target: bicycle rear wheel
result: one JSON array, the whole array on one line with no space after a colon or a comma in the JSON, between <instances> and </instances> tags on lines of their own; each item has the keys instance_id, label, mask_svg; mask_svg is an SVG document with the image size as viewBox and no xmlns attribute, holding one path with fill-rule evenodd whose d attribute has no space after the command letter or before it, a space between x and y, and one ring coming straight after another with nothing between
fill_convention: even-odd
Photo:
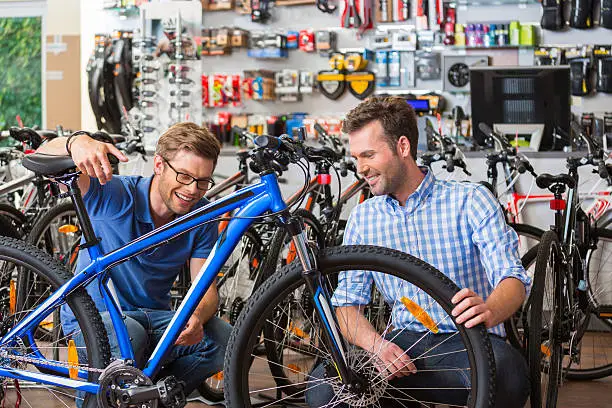
<instances>
[{"instance_id":1,"label":"bicycle rear wheel","mask_svg":"<svg viewBox=\"0 0 612 408\"><path fill-rule=\"evenodd\" d=\"M528 311L529 319L528 358L531 381L531 390L530 399L532 408L549 407L555 407L562 373L563 347L561 336L561 325L563 317L563 292L564 288L560 247L558 237L554 231L546 231L542 237L538 250L536 265L530 297L530 306Z\"/></svg>"},{"instance_id":2,"label":"bicycle rear wheel","mask_svg":"<svg viewBox=\"0 0 612 408\"><path fill-rule=\"evenodd\" d=\"M70 293L63 304L50 311L37 327L19 338L14 338L0 347L0 367L18 369L80 379L95 382L110 360L110 350L107 334L101 318L91 298L84 289L80 288ZM61 265L47 254L19 240L0 237L0 322L0 336L4 336L9 330L21 321L70 278L70 273ZM73 390L41 385L41 390L49 393L52 400L58 400L64 404L84 398L76 395ZM69 335L58 337L57 334L65 321L61 321L60 314L71 311L75 317ZM97 407L96 395L85 394L82 407L90 408ZM20 278L23 274L34 278L32 284L20 285ZM77 367L79 372L70 373L70 368ZM77 336L83 341L71 342ZM31 406L37 405L26 401L26 405ZM22 398L27 400L28 396L21 394Z\"/></svg>"},{"instance_id":3,"label":"bicycle rear wheel","mask_svg":"<svg viewBox=\"0 0 612 408\"><path fill-rule=\"evenodd\" d=\"M350 367L369 380L368 392L352 393L334 376L313 380L308 376L314 368L331 362L329 349L321 334L323 328L316 314L298 262L294 262L266 280L251 297L237 323L230 339L225 364L225 395L228 406L235 407L266 406L284 402L298 402L303 399L305 386L318 387L322 384L336 392L329 406L334 406L341 402L359 406L379 406L390 398L400 402L445 403L438 399L440 391L448 390L449 384L441 385L441 389L416 389L396 386L377 370L377 358L371 352L352 346L348 347L347 361ZM461 394L462 403L472 407L492 407L494 403L495 370L493 353L487 332L483 325L468 329L461 325L450 335L436 337L433 333L446 323L452 324L450 299L460 289L446 277L429 265L409 255L390 249L371 246L343 246L323 250L317 262L324 284L331 293L337 288L334 282L343 282L346 272L356 270L372 271L378 280L392 279L393 293L379 293L391 307L393 314L381 325L377 305L371 303L359 307L364 316L390 341L397 341L407 331L396 326L401 323L392 315L407 317L412 324L422 321L420 339L406 350L419 370L414 376L425 375L435 370L450 375L455 380L463 381L461 386L453 391ZM282 351L282 367L291 382L288 386L278 385L265 356L254 354L255 346L261 341L262 329L266 325L274 325L278 333L264 340L276 343ZM438 359L451 354L465 358L467 367L434 369ZM348 328L349 323L342 308L335 308L339 321ZM410 299L402 296L404 290L416 287L416 295ZM355 332L347 329L341 334L347 345ZM378 289L367 285L361 288L364 295ZM457 349L447 350L451 338L458 343ZM346 292L336 292L336 300L345 299Z\"/></svg>"},{"instance_id":4,"label":"bicycle rear wheel","mask_svg":"<svg viewBox=\"0 0 612 408\"><path fill-rule=\"evenodd\" d=\"M612 375L612 229L598 228L593 232L597 240L597 246L592 252L588 262L588 292L592 309L591 313L579 346L580 354L579 362L572 362L567 371L567 378L573 380L590 380L597 379Z\"/></svg>"}]
</instances>

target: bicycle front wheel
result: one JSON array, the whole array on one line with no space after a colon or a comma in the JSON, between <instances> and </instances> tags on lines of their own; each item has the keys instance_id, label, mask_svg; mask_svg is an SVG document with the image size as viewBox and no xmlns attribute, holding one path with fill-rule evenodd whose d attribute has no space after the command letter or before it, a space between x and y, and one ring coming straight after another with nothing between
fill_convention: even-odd
<instances>
[{"instance_id":1,"label":"bicycle front wheel","mask_svg":"<svg viewBox=\"0 0 612 408\"><path fill-rule=\"evenodd\" d=\"M437 334L439 329L454 324L450 313L453 308L450 299L460 289L445 276L431 266L411 256L392 249L370 246L342 246L323 250L318 260L322 281L337 302L345 302L347 293L338 288L352 271L367 271L373 275L375 282L392 282L386 290L373 285L364 285L359 290L371 300L356 307L382 337L399 345L406 334L417 335L417 340L403 349L416 365L418 372L408 377L417 381L433 373L447 375L451 383L459 381L461 385L455 387L446 382L418 387L388 381L376 352L380 351L382 340L371 350L364 350L352 345L347 347L347 361L350 368L370 383L360 392L352 391L327 369L325 376L314 378L313 370L333 366L330 349L322 334L324 328L316 313L298 262L292 263L265 281L251 297L237 322L229 342L225 365L225 398L229 407L266 406L284 402L300 402L311 392L330 392L329 407L344 403L357 406L385 406L389 399L404 402L420 402L424 404L448 403L476 407L492 407L494 403L495 371L493 353L487 332L483 325L467 329L461 324L448 334ZM278 362L291 384L279 385L276 376L271 372L267 358L255 353L264 332L265 341L277 344L283 359ZM351 326L344 307L336 307L335 311L343 330L338 329L347 345L357 333L346 328ZM465 360L465 366L449 368L439 361L448 355ZM453 394L453 401L442 400L441 394ZM419 326L422 330L408 332L408 325ZM266 326L276 326L275 332L261 331ZM380 298L391 308L380 307ZM413 295L409 298L405 296L410 290Z\"/></svg>"},{"instance_id":2,"label":"bicycle front wheel","mask_svg":"<svg viewBox=\"0 0 612 408\"><path fill-rule=\"evenodd\" d=\"M90 296L82 287L67 295L65 303L51 310L39 324L18 338L12 338L0 347L0 367L44 373L94 382L110 361L110 349L104 324ZM0 336L3 336L25 318L71 277L70 273L54 259L47 254L19 240L0 237ZM91 408L97 407L96 395L87 394L80 395L73 390L41 385L39 392L48 392L52 401L57 400L67 406L81 399L82 407ZM62 325L68 321L60 319L62 314L71 313L74 317L70 330ZM29 407L37 404L26 401L33 393L21 396ZM0 379L0 386L4 386L5 379ZM25 275L27 280L21 279ZM38 397L45 397L39 393Z\"/></svg>"}]
</instances>

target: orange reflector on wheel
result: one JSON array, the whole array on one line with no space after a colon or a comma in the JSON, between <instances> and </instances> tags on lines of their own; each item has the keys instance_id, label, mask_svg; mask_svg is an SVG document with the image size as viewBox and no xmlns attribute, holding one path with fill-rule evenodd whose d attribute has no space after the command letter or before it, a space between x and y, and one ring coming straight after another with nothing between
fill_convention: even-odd
<instances>
[{"instance_id":1,"label":"orange reflector on wheel","mask_svg":"<svg viewBox=\"0 0 612 408\"><path fill-rule=\"evenodd\" d=\"M295 373L300 373L301 371L299 367L295 364L288 364L287 367L289 370Z\"/></svg>"},{"instance_id":2,"label":"orange reflector on wheel","mask_svg":"<svg viewBox=\"0 0 612 408\"><path fill-rule=\"evenodd\" d=\"M543 344L541 346L541 351L546 357L550 357L551 355L551 351L549 347Z\"/></svg>"},{"instance_id":3,"label":"orange reflector on wheel","mask_svg":"<svg viewBox=\"0 0 612 408\"><path fill-rule=\"evenodd\" d=\"M69 377L74 380L78 379L78 370L79 363L77 349L74 340L70 339L68 345L68 355L69 373Z\"/></svg>"},{"instance_id":4,"label":"orange reflector on wheel","mask_svg":"<svg viewBox=\"0 0 612 408\"><path fill-rule=\"evenodd\" d=\"M16 288L15 281L11 279L9 286L9 312L12 316L13 315L15 314L16 304Z\"/></svg>"},{"instance_id":5,"label":"orange reflector on wheel","mask_svg":"<svg viewBox=\"0 0 612 408\"><path fill-rule=\"evenodd\" d=\"M554 199L550 201L550 209L556 211L565 210L566 206L566 204L565 200L561 199Z\"/></svg>"},{"instance_id":6,"label":"orange reflector on wheel","mask_svg":"<svg viewBox=\"0 0 612 408\"><path fill-rule=\"evenodd\" d=\"M212 376L213 379L220 381L222 381L224 377L223 376L223 371L221 371L217 373Z\"/></svg>"},{"instance_id":7,"label":"orange reflector on wheel","mask_svg":"<svg viewBox=\"0 0 612 408\"><path fill-rule=\"evenodd\" d=\"M257 268L259 265L259 260L257 258L253 258L251 264L253 268Z\"/></svg>"},{"instance_id":8,"label":"orange reflector on wheel","mask_svg":"<svg viewBox=\"0 0 612 408\"><path fill-rule=\"evenodd\" d=\"M439 330L438 326L436 324L428 313L423 310L420 306L411 300L403 296L400 300L412 315L420 322L429 330L435 334L437 334Z\"/></svg>"},{"instance_id":9,"label":"orange reflector on wheel","mask_svg":"<svg viewBox=\"0 0 612 408\"><path fill-rule=\"evenodd\" d=\"M289 331L293 334L300 338L304 339L309 337L303 330L293 324L293 322L291 322L289 326Z\"/></svg>"},{"instance_id":10,"label":"orange reflector on wheel","mask_svg":"<svg viewBox=\"0 0 612 408\"><path fill-rule=\"evenodd\" d=\"M71 224L67 224L60 226L58 229L59 232L64 234L71 233L75 233L79 231L79 227L75 225Z\"/></svg>"}]
</instances>

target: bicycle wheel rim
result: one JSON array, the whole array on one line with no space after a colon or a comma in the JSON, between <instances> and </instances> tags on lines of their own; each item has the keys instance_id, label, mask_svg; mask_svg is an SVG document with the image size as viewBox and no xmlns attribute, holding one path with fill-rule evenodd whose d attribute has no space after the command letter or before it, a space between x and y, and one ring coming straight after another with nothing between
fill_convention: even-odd
<instances>
[{"instance_id":1,"label":"bicycle wheel rim","mask_svg":"<svg viewBox=\"0 0 612 408\"><path fill-rule=\"evenodd\" d=\"M300 266L293 264L271 278L254 294L238 322L230 340L230 348L235 351L226 355L226 402L233 406L250 406L251 402L247 396L253 396L261 391L269 393L279 391L274 385L274 381L266 387L262 385L260 389L250 389L250 376L249 361L253 356L256 363L259 356L251 355L250 351L258 340L267 317L278 303L286 299L286 295L302 285ZM418 286L433 299L442 305L448 314L453 309L449 300L459 288L430 266L405 254L385 248L366 246L361 247L345 246L325 250L319 261L319 267L325 277L343 270L355 269L355 265L363 265L357 269L373 270L405 278L406 263L419 270L410 276L410 282ZM468 345L462 352L467 352L470 368L471 390L472 394L468 406L482 407L494 405L494 366L491 347L486 331L483 326L467 329L461 326L455 335ZM301 395L285 395L283 400L290 400ZM313 336L313 346L323 345ZM311 356L310 361L311 366L317 359ZM282 288L273 292L272 286ZM300 374L304 377L309 373L304 371ZM256 385L258 378L252 382ZM432 351L433 347L427 350Z\"/></svg>"}]
</instances>

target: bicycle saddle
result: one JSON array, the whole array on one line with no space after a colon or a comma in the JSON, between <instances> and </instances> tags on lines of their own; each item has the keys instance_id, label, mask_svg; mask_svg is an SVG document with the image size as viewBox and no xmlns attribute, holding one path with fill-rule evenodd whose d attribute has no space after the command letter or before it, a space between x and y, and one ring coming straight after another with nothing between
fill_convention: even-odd
<instances>
[{"instance_id":1,"label":"bicycle saddle","mask_svg":"<svg viewBox=\"0 0 612 408\"><path fill-rule=\"evenodd\" d=\"M46 175L56 175L64 173L71 169L76 168L75 164L70 156L64 156L52 155L41 153L34 153L23 158L22 163L23 166L37 174Z\"/></svg>"},{"instance_id":2,"label":"bicycle saddle","mask_svg":"<svg viewBox=\"0 0 612 408\"><path fill-rule=\"evenodd\" d=\"M37 149L42 143L42 139L40 135L34 130L29 128L24 128L10 127L9 132L10 136L14 139L21 142L26 143L33 149Z\"/></svg>"},{"instance_id":3,"label":"bicycle saddle","mask_svg":"<svg viewBox=\"0 0 612 408\"><path fill-rule=\"evenodd\" d=\"M574 188L576 184L575 180L567 174L552 175L546 173L539 175L536 179L536 183L539 188L544 189L548 189L552 185L557 184L561 184L565 185L569 188Z\"/></svg>"}]
</instances>

